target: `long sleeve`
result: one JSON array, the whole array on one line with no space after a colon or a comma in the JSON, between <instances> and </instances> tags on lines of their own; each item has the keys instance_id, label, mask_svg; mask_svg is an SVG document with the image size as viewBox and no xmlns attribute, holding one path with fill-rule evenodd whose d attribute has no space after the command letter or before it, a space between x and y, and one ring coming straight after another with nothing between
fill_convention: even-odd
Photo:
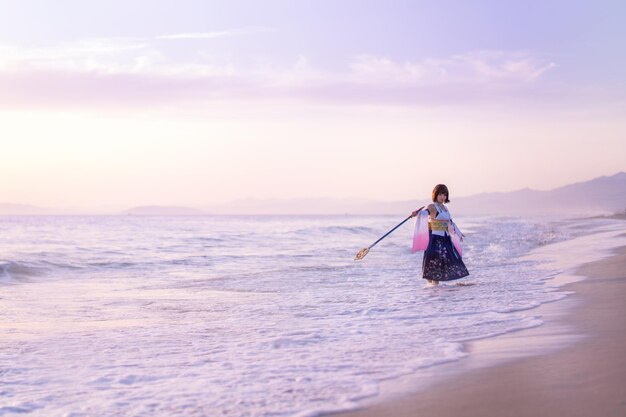
<instances>
[{"instance_id":1,"label":"long sleeve","mask_svg":"<svg viewBox=\"0 0 626 417\"><path fill-rule=\"evenodd\" d=\"M459 236L464 238L465 236L460 230L456 224L451 219L450 222L452 225L456 234L460 235Z\"/></svg>"},{"instance_id":2,"label":"long sleeve","mask_svg":"<svg viewBox=\"0 0 626 417\"><path fill-rule=\"evenodd\" d=\"M462 253L463 251L461 239L464 236L460 230L452 220L450 220L448 229L449 231L451 240L454 246L460 257L462 257Z\"/></svg>"},{"instance_id":3,"label":"long sleeve","mask_svg":"<svg viewBox=\"0 0 626 417\"><path fill-rule=\"evenodd\" d=\"M428 227L428 218L429 216L427 208L418 213L415 223L412 246L412 252L423 251L428 247L429 240Z\"/></svg>"}]
</instances>

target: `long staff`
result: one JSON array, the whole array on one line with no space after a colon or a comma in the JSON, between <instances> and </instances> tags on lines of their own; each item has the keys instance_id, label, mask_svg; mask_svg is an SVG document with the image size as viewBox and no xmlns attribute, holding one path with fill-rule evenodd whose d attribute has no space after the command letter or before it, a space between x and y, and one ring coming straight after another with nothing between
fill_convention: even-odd
<instances>
[{"instance_id":1,"label":"long staff","mask_svg":"<svg viewBox=\"0 0 626 417\"><path fill-rule=\"evenodd\" d=\"M372 248L391 233L411 218L414 216L412 214L384 235L371 245L368 247L360 250L357 254L355 258L355 260L360 260L364 258L368 253L371 248ZM424 206L417 210L417 212L418 212L422 210L425 206Z\"/></svg>"}]
</instances>

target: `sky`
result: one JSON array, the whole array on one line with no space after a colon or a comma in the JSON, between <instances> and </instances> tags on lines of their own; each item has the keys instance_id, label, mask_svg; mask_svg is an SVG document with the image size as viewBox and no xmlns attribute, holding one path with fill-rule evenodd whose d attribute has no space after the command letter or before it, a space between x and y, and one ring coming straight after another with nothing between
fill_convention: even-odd
<instances>
[{"instance_id":1,"label":"sky","mask_svg":"<svg viewBox=\"0 0 626 417\"><path fill-rule=\"evenodd\" d=\"M376 200L425 199L436 183L446 183L454 196L529 188L544 190L626 170L626 24L626 2L620 1L324 1L170 1L148 0L68 1L0 0L0 202L30 204L50 207L117 208L153 204L202 207L244 198L364 198Z\"/></svg>"}]
</instances>

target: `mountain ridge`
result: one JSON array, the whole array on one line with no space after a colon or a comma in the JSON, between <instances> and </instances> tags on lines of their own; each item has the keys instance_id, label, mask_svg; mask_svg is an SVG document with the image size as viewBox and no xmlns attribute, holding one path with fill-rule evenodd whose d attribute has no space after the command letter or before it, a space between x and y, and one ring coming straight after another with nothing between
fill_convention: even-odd
<instances>
[{"instance_id":1,"label":"mountain ridge","mask_svg":"<svg viewBox=\"0 0 626 417\"><path fill-rule=\"evenodd\" d=\"M535 190L528 187L507 192L486 192L452 199L451 205L453 212L465 215L485 214L520 215L530 212L538 214L589 214L593 215L623 213L626 208L626 172L621 171L613 175L605 175L588 180L560 186L550 190ZM298 215L333 215L360 214L364 215L387 214L396 214L400 212L410 212L423 205L430 203L430 199L414 200L384 201L361 198L319 198L309 197L290 199L270 198L266 199L248 198L237 199L227 203L203 206L199 208L174 205L147 205L135 206L125 210L106 213L113 215ZM26 204L8 203L0 203L0 215L25 215L66 214L60 209L55 209ZM81 214L72 209L73 214Z\"/></svg>"}]
</instances>

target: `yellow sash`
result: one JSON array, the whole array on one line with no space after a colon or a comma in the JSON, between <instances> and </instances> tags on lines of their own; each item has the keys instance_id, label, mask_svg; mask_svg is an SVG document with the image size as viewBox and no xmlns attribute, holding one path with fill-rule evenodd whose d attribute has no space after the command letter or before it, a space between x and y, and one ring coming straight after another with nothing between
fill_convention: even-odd
<instances>
[{"instance_id":1,"label":"yellow sash","mask_svg":"<svg viewBox=\"0 0 626 417\"><path fill-rule=\"evenodd\" d=\"M429 228L430 230L443 231L448 231L448 221L440 220L430 220L429 224Z\"/></svg>"}]
</instances>

